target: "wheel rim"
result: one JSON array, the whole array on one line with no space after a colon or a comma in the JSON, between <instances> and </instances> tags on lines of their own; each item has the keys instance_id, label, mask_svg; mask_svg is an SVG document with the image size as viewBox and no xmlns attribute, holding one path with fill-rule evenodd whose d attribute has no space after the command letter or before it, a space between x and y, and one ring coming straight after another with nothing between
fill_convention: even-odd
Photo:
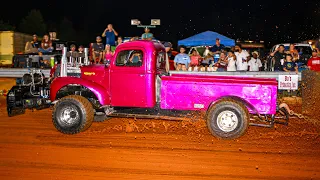
<instances>
[{"instance_id":1,"label":"wheel rim","mask_svg":"<svg viewBox=\"0 0 320 180\"><path fill-rule=\"evenodd\" d=\"M238 118L234 112L230 111L224 111L220 113L217 118L217 124L220 130L224 131L225 132L230 132L237 128L238 122L239 124Z\"/></svg>"},{"instance_id":2,"label":"wheel rim","mask_svg":"<svg viewBox=\"0 0 320 180\"><path fill-rule=\"evenodd\" d=\"M79 121L80 117L80 116L76 108L77 107L68 106L70 107L63 107L65 108L61 109L60 114L58 119L61 125L68 126L72 126L74 125Z\"/></svg>"}]
</instances>

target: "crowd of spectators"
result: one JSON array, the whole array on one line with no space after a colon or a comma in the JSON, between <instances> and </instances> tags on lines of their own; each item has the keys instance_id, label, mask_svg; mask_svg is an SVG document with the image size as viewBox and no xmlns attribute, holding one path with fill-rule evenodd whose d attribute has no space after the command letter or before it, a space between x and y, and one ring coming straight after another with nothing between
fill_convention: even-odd
<instances>
[{"instance_id":1,"label":"crowd of spectators","mask_svg":"<svg viewBox=\"0 0 320 180\"><path fill-rule=\"evenodd\" d=\"M188 71L186 70L193 71L201 70L212 71L260 71L262 68L262 63L259 57L259 53L256 51L250 53L243 49L240 44L235 45L235 46L228 50L222 43L221 45L220 39L216 38L216 44L210 48L211 47L207 47L202 57L196 49L193 49L189 56L186 52L186 46L179 46L179 54L175 56L174 61L174 65L177 71L182 71Z\"/></svg>"},{"instance_id":2,"label":"crowd of spectators","mask_svg":"<svg viewBox=\"0 0 320 180\"><path fill-rule=\"evenodd\" d=\"M241 44L237 44L233 47L227 48L221 43L219 38L217 38L215 45L211 47L207 46L203 54L201 56L197 50L198 49L192 49L191 53L186 52L187 48L181 45L178 49L179 53L175 56L166 57L174 61L174 69L178 71L220 71L218 72L227 71L260 71L265 70L265 65L260 58L259 52L257 51L250 52L242 48ZM115 48L119 45L124 42L124 40L113 27L112 23L108 25L101 35L96 37L96 42L90 44L90 59L93 64L102 64L111 60L114 54ZM281 45L269 54L272 59L273 69L275 71L287 71L298 72L298 67L297 62L299 59L299 53L296 49L294 44L291 44L289 50L285 51L284 45ZM33 40L26 43L25 50L26 53L31 53L42 55L53 51L52 41L50 40L49 35L44 35L42 41L38 41L37 35L33 35ZM318 50L313 50L312 55L307 64L308 68L315 70L320 70L320 60ZM68 53L68 57L83 57L83 46L79 46L76 53L76 47L73 43L70 47L70 52ZM139 36L131 37L129 41L133 41L138 39L147 40L152 40L154 36L147 27L139 39ZM171 51L172 47L172 43L164 43L167 52ZM105 45L103 42L102 37L106 38L105 41Z\"/></svg>"}]
</instances>

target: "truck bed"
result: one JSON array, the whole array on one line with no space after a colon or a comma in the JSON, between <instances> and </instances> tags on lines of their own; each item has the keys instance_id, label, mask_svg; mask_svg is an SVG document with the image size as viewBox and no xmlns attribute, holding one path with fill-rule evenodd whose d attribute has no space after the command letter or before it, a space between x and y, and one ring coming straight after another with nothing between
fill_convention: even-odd
<instances>
[{"instance_id":1,"label":"truck bed","mask_svg":"<svg viewBox=\"0 0 320 180\"><path fill-rule=\"evenodd\" d=\"M212 103L224 97L231 97L244 102L251 113L268 114L275 114L276 110L277 94L277 86L278 84L276 79L268 78L237 77L223 76L215 76L191 74L174 74L170 76L163 76L161 82L161 101L160 105L162 109L191 110L207 110Z\"/></svg>"}]
</instances>

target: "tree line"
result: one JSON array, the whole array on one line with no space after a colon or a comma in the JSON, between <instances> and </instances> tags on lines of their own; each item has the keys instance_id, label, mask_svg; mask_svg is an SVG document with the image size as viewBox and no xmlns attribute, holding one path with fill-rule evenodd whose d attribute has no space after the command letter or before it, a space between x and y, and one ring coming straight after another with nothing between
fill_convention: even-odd
<instances>
[{"instance_id":1,"label":"tree line","mask_svg":"<svg viewBox=\"0 0 320 180\"><path fill-rule=\"evenodd\" d=\"M36 9L33 9L21 20L17 27L13 25L2 20L0 20L0 31L15 31L32 35L32 34L36 34L40 37L52 31L57 32L58 39L69 41L77 41L75 40L82 42L87 40L85 39L81 39L83 32L81 32L77 33L73 26L73 24L69 19L65 17L57 24L50 22L46 23L40 11Z\"/></svg>"}]
</instances>

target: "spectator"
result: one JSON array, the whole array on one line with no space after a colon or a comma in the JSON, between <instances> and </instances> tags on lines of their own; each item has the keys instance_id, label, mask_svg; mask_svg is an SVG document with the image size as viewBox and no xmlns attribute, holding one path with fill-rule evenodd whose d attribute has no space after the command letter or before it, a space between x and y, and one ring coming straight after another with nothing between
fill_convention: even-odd
<instances>
[{"instance_id":1,"label":"spectator","mask_svg":"<svg viewBox=\"0 0 320 180\"><path fill-rule=\"evenodd\" d=\"M113 25L112 24L108 24L107 28L106 28L102 34L102 37L106 37L106 44L109 44L111 46L111 50L114 51L116 44L115 36L118 36L118 33L113 29Z\"/></svg>"},{"instance_id":2,"label":"spectator","mask_svg":"<svg viewBox=\"0 0 320 180\"><path fill-rule=\"evenodd\" d=\"M294 72L298 73L298 68L297 64L293 61L293 58L291 54L286 54L286 59L283 65L283 70L287 72ZM296 96L296 91L294 90L290 91L289 89L288 92L289 94L290 92L292 96Z\"/></svg>"},{"instance_id":3,"label":"spectator","mask_svg":"<svg viewBox=\"0 0 320 180\"><path fill-rule=\"evenodd\" d=\"M271 55L272 56L274 57L273 62L274 60L274 71L283 71L283 69L284 59L286 58L285 49L284 45L280 45L275 51L276 52L272 52Z\"/></svg>"},{"instance_id":4,"label":"spectator","mask_svg":"<svg viewBox=\"0 0 320 180\"><path fill-rule=\"evenodd\" d=\"M202 61L201 60L201 65L204 67L208 67L213 61L214 60L212 55L211 54L207 54L207 57L206 55Z\"/></svg>"},{"instance_id":5,"label":"spectator","mask_svg":"<svg viewBox=\"0 0 320 180\"><path fill-rule=\"evenodd\" d=\"M185 53L186 49L186 47L184 46L180 46L179 51L180 49L180 53L175 56L174 61L174 65L177 71L182 70L182 65L185 65L187 70L190 65L190 61L191 63L190 57Z\"/></svg>"},{"instance_id":6,"label":"spectator","mask_svg":"<svg viewBox=\"0 0 320 180\"><path fill-rule=\"evenodd\" d=\"M103 54L104 48L104 43L103 45L102 40L100 36L97 36L96 39L96 43L93 43L92 48L93 61L96 63L102 63Z\"/></svg>"},{"instance_id":7,"label":"spectator","mask_svg":"<svg viewBox=\"0 0 320 180\"><path fill-rule=\"evenodd\" d=\"M120 35L117 39L117 43L116 44L117 46L123 43L123 40L121 36Z\"/></svg>"},{"instance_id":8,"label":"spectator","mask_svg":"<svg viewBox=\"0 0 320 180\"><path fill-rule=\"evenodd\" d=\"M52 42L49 38L49 37L48 35L44 35L41 43L41 46L38 50L43 53L48 53L53 51Z\"/></svg>"},{"instance_id":9,"label":"spectator","mask_svg":"<svg viewBox=\"0 0 320 180\"><path fill-rule=\"evenodd\" d=\"M312 52L312 57L308 60L307 65L310 70L317 71L319 72L320 70L320 56L319 58L318 53L316 49L315 48Z\"/></svg>"},{"instance_id":10,"label":"spectator","mask_svg":"<svg viewBox=\"0 0 320 180\"><path fill-rule=\"evenodd\" d=\"M247 71L248 69L248 57L250 56L247 51L243 50L240 44L237 44L235 47L235 52L236 50L235 54L237 58L236 64L237 68L237 71Z\"/></svg>"},{"instance_id":11,"label":"spectator","mask_svg":"<svg viewBox=\"0 0 320 180\"><path fill-rule=\"evenodd\" d=\"M110 62L110 61L112 58L114 54L111 50L111 47L108 43L105 48L105 58L106 62Z\"/></svg>"},{"instance_id":12,"label":"spectator","mask_svg":"<svg viewBox=\"0 0 320 180\"><path fill-rule=\"evenodd\" d=\"M203 57L207 56L210 52L209 47L210 46L206 46L205 49L204 54L203 52Z\"/></svg>"},{"instance_id":13,"label":"spectator","mask_svg":"<svg viewBox=\"0 0 320 180\"><path fill-rule=\"evenodd\" d=\"M136 37L132 37L131 36L130 41L134 41L139 40L139 37L135 36Z\"/></svg>"},{"instance_id":14,"label":"spectator","mask_svg":"<svg viewBox=\"0 0 320 180\"><path fill-rule=\"evenodd\" d=\"M38 53L38 50L40 46L37 35L35 33L33 36L33 40L31 41L26 43L25 48L25 52L26 54L33 53Z\"/></svg>"},{"instance_id":15,"label":"spectator","mask_svg":"<svg viewBox=\"0 0 320 180\"><path fill-rule=\"evenodd\" d=\"M229 51L228 53L227 60L228 60L227 65L228 63L227 67L227 71L236 71L236 64L237 58L233 51Z\"/></svg>"},{"instance_id":16,"label":"spectator","mask_svg":"<svg viewBox=\"0 0 320 180\"><path fill-rule=\"evenodd\" d=\"M190 65L193 66L199 66L199 62L201 58L201 57L196 49L193 49L190 57L191 61Z\"/></svg>"},{"instance_id":17,"label":"spectator","mask_svg":"<svg viewBox=\"0 0 320 180\"><path fill-rule=\"evenodd\" d=\"M249 69L249 71L260 71L261 66L262 68L262 63L260 59L259 58L259 53L256 51L255 50L252 54L252 58L250 59L248 63Z\"/></svg>"},{"instance_id":18,"label":"spectator","mask_svg":"<svg viewBox=\"0 0 320 180\"><path fill-rule=\"evenodd\" d=\"M218 38L216 38L216 43L210 50L212 53L217 54L221 53L222 49L226 48L225 47L224 45L220 43L220 39Z\"/></svg>"},{"instance_id":19,"label":"spectator","mask_svg":"<svg viewBox=\"0 0 320 180\"><path fill-rule=\"evenodd\" d=\"M73 43L71 46L70 44L70 50L71 51L67 52L68 61L72 66L76 64L76 60L78 56L78 52L76 51L76 47Z\"/></svg>"},{"instance_id":20,"label":"spectator","mask_svg":"<svg viewBox=\"0 0 320 180\"><path fill-rule=\"evenodd\" d=\"M226 71L227 67L227 57L225 53L226 52L221 52L220 55L220 57L218 61L217 67L218 67L217 71L221 72Z\"/></svg>"},{"instance_id":21,"label":"spectator","mask_svg":"<svg viewBox=\"0 0 320 180\"><path fill-rule=\"evenodd\" d=\"M72 44L70 47L71 52L76 52L76 45Z\"/></svg>"},{"instance_id":22,"label":"spectator","mask_svg":"<svg viewBox=\"0 0 320 180\"><path fill-rule=\"evenodd\" d=\"M283 65L283 70L287 72L292 72L296 71L294 72L298 73L298 67L294 61L293 63L293 58L291 54L287 54L286 56L286 60Z\"/></svg>"},{"instance_id":23,"label":"spectator","mask_svg":"<svg viewBox=\"0 0 320 180\"><path fill-rule=\"evenodd\" d=\"M296 49L294 44L290 44L289 49L286 53L289 54L291 54L293 58L294 62L295 61L299 60L299 53L297 49Z\"/></svg>"},{"instance_id":24,"label":"spectator","mask_svg":"<svg viewBox=\"0 0 320 180\"><path fill-rule=\"evenodd\" d=\"M84 48L81 44L78 48L78 59L79 57L78 62L83 64L84 62L85 55Z\"/></svg>"},{"instance_id":25,"label":"spectator","mask_svg":"<svg viewBox=\"0 0 320 180\"><path fill-rule=\"evenodd\" d=\"M146 27L145 29L145 33L142 34L141 39L144 40L152 40L153 39L153 35L154 34L150 33L150 29Z\"/></svg>"},{"instance_id":26,"label":"spectator","mask_svg":"<svg viewBox=\"0 0 320 180\"><path fill-rule=\"evenodd\" d=\"M80 53L84 53L84 48L81 44L78 48L78 52Z\"/></svg>"},{"instance_id":27,"label":"spectator","mask_svg":"<svg viewBox=\"0 0 320 180\"><path fill-rule=\"evenodd\" d=\"M166 59L165 57L166 61L166 67L165 65L166 69L166 72L169 72L170 68L169 58L170 60L171 58L174 59L170 56L172 56L171 52L172 44L169 42L165 42L164 45L166 53Z\"/></svg>"},{"instance_id":28,"label":"spectator","mask_svg":"<svg viewBox=\"0 0 320 180\"><path fill-rule=\"evenodd\" d=\"M181 70L183 71L187 71L187 66L184 64L181 65Z\"/></svg>"}]
</instances>

